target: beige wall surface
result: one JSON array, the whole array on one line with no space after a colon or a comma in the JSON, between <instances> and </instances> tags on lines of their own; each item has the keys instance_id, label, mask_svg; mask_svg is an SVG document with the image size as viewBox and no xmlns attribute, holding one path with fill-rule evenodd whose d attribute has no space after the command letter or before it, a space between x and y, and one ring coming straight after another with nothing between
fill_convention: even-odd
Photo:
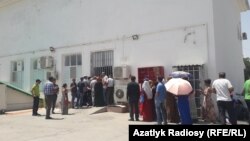
<instances>
[{"instance_id":1,"label":"beige wall surface","mask_svg":"<svg viewBox=\"0 0 250 141\"><path fill-rule=\"evenodd\" d=\"M23 94L18 91L12 90L14 89L7 88L6 91L6 95L7 99L6 97L7 109L8 111L15 110L29 109L32 108L33 101L33 97L25 94Z\"/></svg>"},{"instance_id":2,"label":"beige wall surface","mask_svg":"<svg viewBox=\"0 0 250 141\"><path fill-rule=\"evenodd\" d=\"M0 85L0 112L2 110L6 110L6 95L5 97L6 86L1 84Z\"/></svg>"}]
</instances>

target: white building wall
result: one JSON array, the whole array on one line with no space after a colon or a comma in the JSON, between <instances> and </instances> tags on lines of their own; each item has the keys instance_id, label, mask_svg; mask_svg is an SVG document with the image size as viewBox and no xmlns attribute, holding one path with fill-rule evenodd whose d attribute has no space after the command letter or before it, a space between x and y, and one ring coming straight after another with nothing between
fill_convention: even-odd
<instances>
[{"instance_id":1,"label":"white building wall","mask_svg":"<svg viewBox=\"0 0 250 141\"><path fill-rule=\"evenodd\" d=\"M220 65L215 65L217 60L218 55L214 53L218 43L223 44L223 40L219 41L215 40L214 34L220 35L219 29L214 30L213 22L226 15L220 14L212 14L219 12L219 7L211 8L217 3L222 6L228 7L232 4L232 0L228 3L224 1L220 2L205 0L104 0L26 0L21 0L14 4L0 8L0 26L1 30L0 35L1 48L5 51L0 53L0 57L3 74L1 80L10 81L10 61L22 58L25 60L25 79L30 80L29 72L30 66L29 58L39 57L45 55L54 55L56 62L56 68L59 74L59 85L62 85L63 65L62 59L64 55L76 53L82 53L82 70L83 75L90 75L90 54L95 51L110 50L114 50L114 65L129 64L132 68L132 74L137 75L137 68L149 66L164 66L166 75L170 74L172 65L195 64L204 64L208 69L207 76L211 76L215 79L216 69ZM33 82L25 81L24 88L28 91ZM50 46L55 47L56 51L52 54L48 51ZM135 34L139 35L139 40L132 40L131 36ZM217 23L216 28L225 28L222 25ZM238 44L239 41L233 41L227 44ZM222 32L228 31L230 29L223 29ZM228 24L228 28L235 25ZM235 49L236 53L242 50ZM241 80L241 75L240 77L234 80ZM234 57L225 56L233 59ZM232 60L236 62L240 60ZM222 65L221 68L226 68Z\"/></svg>"},{"instance_id":2,"label":"white building wall","mask_svg":"<svg viewBox=\"0 0 250 141\"><path fill-rule=\"evenodd\" d=\"M215 59L216 69L210 71L215 72L215 76L212 78L218 78L218 72L226 72L226 76L232 83L232 84L235 88L235 92L237 93L241 93L243 87L244 79L244 66L243 59L242 44L240 26L241 26L240 19L240 11L236 1L234 0L213 0L214 19L215 51Z\"/></svg>"},{"instance_id":3,"label":"white building wall","mask_svg":"<svg viewBox=\"0 0 250 141\"><path fill-rule=\"evenodd\" d=\"M145 0L139 0L135 1L131 0L127 1L121 0L71 0L42 0L23 0L13 5L7 6L0 9L1 22L1 27L3 31L1 32L2 46L4 48L12 47L14 50L6 50L6 52L0 54L3 55L17 53L34 50L44 49L48 49L49 46L56 46L56 47L82 43L92 42L120 37L126 35L136 34L155 31L165 29L190 25L207 23L208 13L207 6L209 2L208 0L192 0L191 2L187 0ZM5 33L16 33L14 34L3 34Z\"/></svg>"}]
</instances>

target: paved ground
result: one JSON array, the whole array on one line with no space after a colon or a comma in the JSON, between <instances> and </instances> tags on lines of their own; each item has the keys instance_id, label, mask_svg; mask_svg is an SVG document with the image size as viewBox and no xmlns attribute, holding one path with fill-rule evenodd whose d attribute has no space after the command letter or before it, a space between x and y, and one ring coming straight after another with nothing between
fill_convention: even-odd
<instances>
[{"instance_id":1,"label":"paved ground","mask_svg":"<svg viewBox=\"0 0 250 141\"><path fill-rule=\"evenodd\" d=\"M128 121L128 113L121 113L107 112L95 114L91 114L98 110L102 109L100 108L93 107L88 109L69 109L69 115L53 114L52 117L56 119L49 120L45 120L45 108L39 109L39 113L43 116L31 116L31 110L27 110L21 111L10 112L0 116L0 141L56 141L54 140L61 141L70 140L78 141L82 140L89 141L128 141L128 124L148 124L140 121L138 122L135 121L133 122ZM54 112L60 113L59 108Z\"/></svg>"},{"instance_id":2,"label":"paved ground","mask_svg":"<svg viewBox=\"0 0 250 141\"><path fill-rule=\"evenodd\" d=\"M9 112L3 115L0 115L0 141L67 141L65 140L72 141L70 140L77 141L128 141L128 125L133 124L156 124L156 122L128 121L128 113L123 113L105 112L96 114L92 114L101 110L101 108L94 107L86 109L69 109L69 115L61 115L59 108L55 111L59 114L53 114L52 117L56 119L50 120L45 120L45 108L39 109L39 113L43 116L31 116L31 110ZM245 124L245 122L240 122L241 124Z\"/></svg>"}]
</instances>

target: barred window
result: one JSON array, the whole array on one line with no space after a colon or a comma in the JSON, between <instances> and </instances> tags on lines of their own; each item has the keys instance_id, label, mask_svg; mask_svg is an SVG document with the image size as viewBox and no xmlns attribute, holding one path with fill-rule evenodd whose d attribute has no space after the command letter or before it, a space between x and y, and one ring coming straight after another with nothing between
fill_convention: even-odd
<instances>
[{"instance_id":1,"label":"barred window","mask_svg":"<svg viewBox=\"0 0 250 141\"><path fill-rule=\"evenodd\" d=\"M113 73L113 64L114 60L113 55L113 50L108 50L110 51L105 51L95 52L91 53L91 75L94 76L98 76L103 72L104 72L108 75L112 75Z\"/></svg>"},{"instance_id":2,"label":"barred window","mask_svg":"<svg viewBox=\"0 0 250 141\"><path fill-rule=\"evenodd\" d=\"M192 86L194 91L197 92L195 91L201 88L201 82L203 82L204 78L203 73L204 69L203 71L203 66L201 65L181 65L179 66L175 66L171 67L175 70L180 71L190 72L189 73L193 76L188 79L188 80ZM197 117L200 118L201 118L201 105L202 107L201 100L201 94L199 93L195 93L195 102L197 113ZM190 108L192 108L191 106Z\"/></svg>"}]
</instances>

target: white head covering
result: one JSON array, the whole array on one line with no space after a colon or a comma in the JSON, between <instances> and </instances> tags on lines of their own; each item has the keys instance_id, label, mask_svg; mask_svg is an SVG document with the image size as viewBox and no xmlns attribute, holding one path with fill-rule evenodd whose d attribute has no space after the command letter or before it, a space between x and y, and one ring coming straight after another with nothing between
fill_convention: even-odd
<instances>
[{"instance_id":1,"label":"white head covering","mask_svg":"<svg viewBox=\"0 0 250 141\"><path fill-rule=\"evenodd\" d=\"M142 88L145 92L147 96L148 99L152 99L153 96L152 91L150 85L148 81L144 81L142 87Z\"/></svg>"}]
</instances>

